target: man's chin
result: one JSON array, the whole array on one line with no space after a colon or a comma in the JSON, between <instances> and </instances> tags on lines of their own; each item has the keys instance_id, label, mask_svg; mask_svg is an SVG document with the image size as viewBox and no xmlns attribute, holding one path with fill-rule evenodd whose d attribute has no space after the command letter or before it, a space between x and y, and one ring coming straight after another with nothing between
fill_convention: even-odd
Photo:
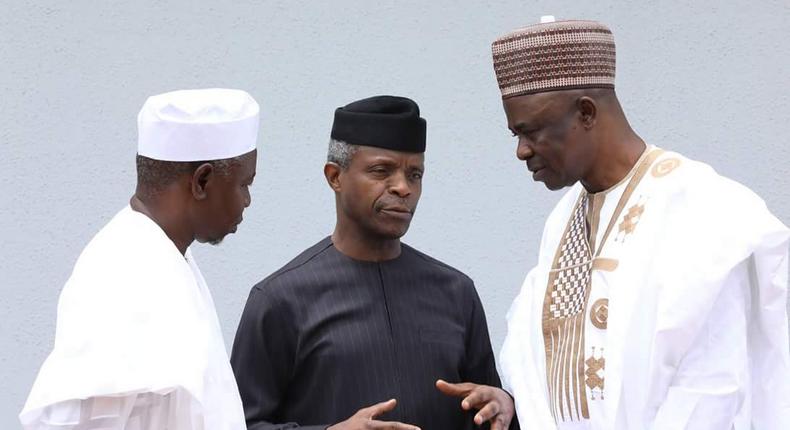
<instances>
[{"instance_id":1,"label":"man's chin","mask_svg":"<svg viewBox=\"0 0 790 430\"><path fill-rule=\"evenodd\" d=\"M544 183L545 187L549 190L552 191L556 191L565 188L565 185L556 184Z\"/></svg>"},{"instance_id":2,"label":"man's chin","mask_svg":"<svg viewBox=\"0 0 790 430\"><path fill-rule=\"evenodd\" d=\"M553 191L557 191L571 186L575 184L575 182L570 184L568 184L558 181L541 181L539 182L543 182L544 185L548 190Z\"/></svg>"},{"instance_id":3,"label":"man's chin","mask_svg":"<svg viewBox=\"0 0 790 430\"><path fill-rule=\"evenodd\" d=\"M389 240L395 240L399 239L405 235L409 229L409 225L405 225L407 226L401 227L388 229L384 229L379 231L379 235L382 239Z\"/></svg>"},{"instance_id":4,"label":"man's chin","mask_svg":"<svg viewBox=\"0 0 790 430\"><path fill-rule=\"evenodd\" d=\"M196 238L195 240L199 243L203 243L215 246L220 245L223 241L225 237L224 236L220 238Z\"/></svg>"}]
</instances>

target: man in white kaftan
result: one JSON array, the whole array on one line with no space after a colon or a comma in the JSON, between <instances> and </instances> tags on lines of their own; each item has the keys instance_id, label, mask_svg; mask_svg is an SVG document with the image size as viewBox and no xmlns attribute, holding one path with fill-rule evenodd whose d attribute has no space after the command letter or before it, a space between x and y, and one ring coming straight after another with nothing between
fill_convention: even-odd
<instances>
[{"instance_id":1,"label":"man in white kaftan","mask_svg":"<svg viewBox=\"0 0 790 430\"><path fill-rule=\"evenodd\" d=\"M789 230L769 212L762 200L747 188L716 173L710 166L646 144L630 129L614 94L614 43L606 26L588 21L563 21L531 26L502 37L494 43L494 60L509 126L519 138L518 156L550 190L572 185L546 221L537 266L530 271L508 314L508 333L500 355L503 383L515 396L518 419L524 428L551 429L790 429L790 348L788 344L787 287Z\"/></svg>"},{"instance_id":2,"label":"man in white kaftan","mask_svg":"<svg viewBox=\"0 0 790 430\"><path fill-rule=\"evenodd\" d=\"M134 198L90 242L80 256L60 296L54 349L42 366L20 418L25 429L190 430L240 430L246 428L241 401L227 355L212 297L188 246L193 240L217 242L236 228L237 223L219 224L223 214L235 220L249 203L247 188L255 169L259 105L244 91L215 89L181 91L150 97L139 116L138 185ZM219 211L199 207L198 201L226 202ZM173 201L190 202L181 207Z\"/></svg>"}]
</instances>

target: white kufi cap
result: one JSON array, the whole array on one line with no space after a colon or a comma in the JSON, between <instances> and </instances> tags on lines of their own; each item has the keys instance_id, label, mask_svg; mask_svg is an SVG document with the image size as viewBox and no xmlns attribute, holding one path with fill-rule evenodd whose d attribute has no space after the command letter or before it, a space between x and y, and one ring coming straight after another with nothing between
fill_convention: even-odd
<instances>
[{"instance_id":1,"label":"white kufi cap","mask_svg":"<svg viewBox=\"0 0 790 430\"><path fill-rule=\"evenodd\" d=\"M259 105L249 94L241 90L225 89L177 90L149 97L138 114L138 154L156 160L182 162L225 159L240 156L255 149L259 124Z\"/></svg>"}]
</instances>

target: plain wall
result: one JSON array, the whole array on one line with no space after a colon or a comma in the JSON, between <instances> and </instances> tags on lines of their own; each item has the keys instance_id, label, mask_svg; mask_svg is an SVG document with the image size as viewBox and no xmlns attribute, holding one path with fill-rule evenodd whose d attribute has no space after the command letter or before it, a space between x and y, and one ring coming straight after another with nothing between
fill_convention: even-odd
<instances>
[{"instance_id":1,"label":"plain wall","mask_svg":"<svg viewBox=\"0 0 790 430\"><path fill-rule=\"evenodd\" d=\"M486 309L494 347L498 351L505 334L505 313L536 257L543 221L560 196L533 182L523 163L515 159L515 140L507 130L490 57L490 43L500 34L538 21L541 14L605 21L613 30L618 52L617 93L636 131L650 143L705 161L722 173L754 189L785 224L790 224L790 122L787 107L790 103L790 7L787 1L626 2L510 1L483 2L427 1L262 1L206 2L22 1L2 0L0 7L0 230L0 382L0 428L12 430L40 365L53 345L58 294L85 243L128 201L135 183L136 115L146 96L180 88L227 87L247 89L262 105L258 175L252 190L253 201L237 234L216 248L201 244L193 248L214 296L228 347L251 286L333 230L335 201L321 174L334 109L356 99L381 93L414 97L428 122L427 169L419 211L404 241L473 276Z\"/></svg>"}]
</instances>

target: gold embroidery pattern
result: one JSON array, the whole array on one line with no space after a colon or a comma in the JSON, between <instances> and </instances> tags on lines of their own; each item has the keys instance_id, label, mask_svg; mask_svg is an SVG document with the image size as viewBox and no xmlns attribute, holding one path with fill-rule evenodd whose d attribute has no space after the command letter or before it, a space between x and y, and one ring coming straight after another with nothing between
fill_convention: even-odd
<instances>
[{"instance_id":1,"label":"gold embroidery pattern","mask_svg":"<svg viewBox=\"0 0 790 430\"><path fill-rule=\"evenodd\" d=\"M608 272L612 272L616 270L619 265L619 261L616 259L600 257L596 257L593 261L592 270L599 270Z\"/></svg>"},{"instance_id":2,"label":"gold embroidery pattern","mask_svg":"<svg viewBox=\"0 0 790 430\"><path fill-rule=\"evenodd\" d=\"M608 311L608 298L602 298L595 301L591 308L590 316L591 322L596 328L603 330L607 329Z\"/></svg>"},{"instance_id":3,"label":"gold embroidery pattern","mask_svg":"<svg viewBox=\"0 0 790 430\"><path fill-rule=\"evenodd\" d=\"M592 356L588 358L585 362L587 369L584 374L586 378L585 383L592 393L591 400L596 400L596 394L599 394L599 399L604 400L604 388L605 380L603 375L605 367L605 359L603 355L603 348L600 348L600 356L596 359L595 354L596 347L592 347Z\"/></svg>"},{"instance_id":4,"label":"gold embroidery pattern","mask_svg":"<svg viewBox=\"0 0 790 430\"><path fill-rule=\"evenodd\" d=\"M647 172L649 168L653 163L664 151L660 149L655 149L643 157L635 171L631 179L624 190L606 229L602 239L597 248L596 256L601 254L602 249L606 243L611 232L626 203L630 198L634 190L638 185L643 177Z\"/></svg>"},{"instance_id":5,"label":"gold embroidery pattern","mask_svg":"<svg viewBox=\"0 0 790 430\"><path fill-rule=\"evenodd\" d=\"M615 240L624 241L626 236L634 232L645 211L645 203L639 202L629 208L622 221L618 226L618 232Z\"/></svg>"},{"instance_id":6,"label":"gold embroidery pattern","mask_svg":"<svg viewBox=\"0 0 790 430\"><path fill-rule=\"evenodd\" d=\"M543 321L544 343L546 348L547 378L552 413L557 421L589 419L584 381L584 320L591 279L592 255L586 234L585 211L587 207L587 195L583 194L577 203L564 235L549 276L549 283L544 301Z\"/></svg>"},{"instance_id":7,"label":"gold embroidery pattern","mask_svg":"<svg viewBox=\"0 0 790 430\"><path fill-rule=\"evenodd\" d=\"M564 240L558 262L557 272L552 286L553 290L551 296L552 300L550 308L554 319L576 315L584 309L584 292L590 280L591 254L586 236L584 213L587 199L585 195L579 208L576 212L571 230Z\"/></svg>"},{"instance_id":8,"label":"gold embroidery pattern","mask_svg":"<svg viewBox=\"0 0 790 430\"><path fill-rule=\"evenodd\" d=\"M595 348L591 360L585 360L585 320L591 285L591 273L593 266L591 245L588 241L585 211L588 207L588 195L582 191L568 221L550 271L543 304L542 323L546 361L546 374L550 406L555 422L568 421L579 421L589 418L587 388L592 385L592 400L598 393L603 399L604 369L603 347L599 358L595 358ZM662 154L664 150L656 149L643 155L634 170L597 247L596 257L600 254L632 193L657 158ZM632 233L644 209L644 203L640 209L633 208L629 222L621 226L624 238L626 228ZM617 266L617 261L604 265L613 271ZM600 310L595 314L601 317L604 311ZM608 303L605 312L608 318Z\"/></svg>"},{"instance_id":9,"label":"gold embroidery pattern","mask_svg":"<svg viewBox=\"0 0 790 430\"><path fill-rule=\"evenodd\" d=\"M671 157L663 160L658 163L652 168L651 173L653 177L659 178L665 176L670 173L674 170L681 164L681 160L675 157Z\"/></svg>"}]
</instances>

